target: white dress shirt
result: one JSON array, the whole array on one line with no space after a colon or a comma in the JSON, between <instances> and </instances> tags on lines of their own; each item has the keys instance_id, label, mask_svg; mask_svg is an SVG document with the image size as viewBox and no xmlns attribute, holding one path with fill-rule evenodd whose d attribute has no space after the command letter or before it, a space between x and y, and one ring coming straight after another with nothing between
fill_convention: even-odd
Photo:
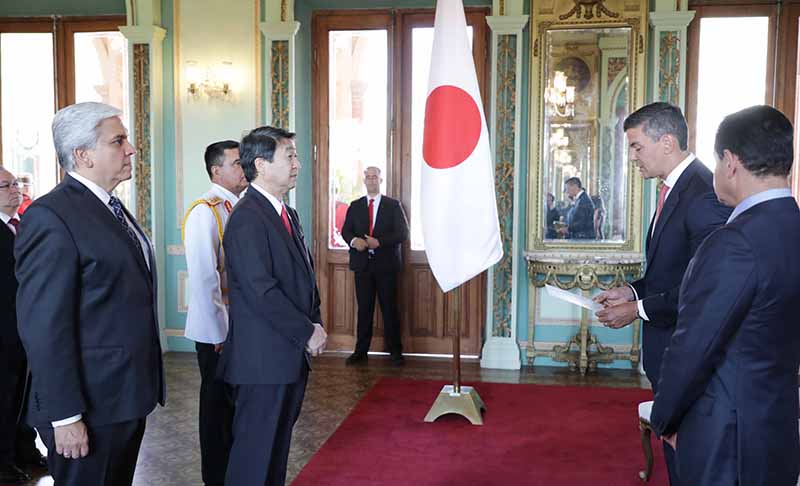
<instances>
[{"instance_id":1,"label":"white dress shirt","mask_svg":"<svg viewBox=\"0 0 800 486\"><path fill-rule=\"evenodd\" d=\"M70 172L67 174L86 187L100 200L116 219L113 210L109 204L111 195L101 187L92 181L82 176L76 172ZM135 225L133 225L131 220L125 215L126 220L129 226L133 229L139 240L144 258L149 269L150 267L149 252L143 249L150 248L150 244L146 237L137 230ZM66 426L77 422L82 419L82 414L78 414L71 417L56 421L51 422L53 427Z\"/></svg>"},{"instance_id":2,"label":"white dress shirt","mask_svg":"<svg viewBox=\"0 0 800 486\"><path fill-rule=\"evenodd\" d=\"M227 301L227 280L224 265L224 256L217 220L209 206L205 204L199 204L192 209L186 220L184 227L184 242L188 275L189 302L185 327L185 337L196 342L211 344L218 344L224 342L227 336L229 319ZM221 186L213 183L209 190L200 197L206 200L217 198L222 201L214 207L219 216L223 231L228 221L232 207L238 202L239 197Z\"/></svg>"},{"instance_id":3,"label":"white dress shirt","mask_svg":"<svg viewBox=\"0 0 800 486\"><path fill-rule=\"evenodd\" d=\"M16 234L16 228L9 223L11 219L17 218L15 219L19 220L20 219L19 214L15 212L13 216L8 216L7 214L0 212L0 218L3 222L11 231L15 236Z\"/></svg>"},{"instance_id":4,"label":"white dress shirt","mask_svg":"<svg viewBox=\"0 0 800 486\"><path fill-rule=\"evenodd\" d=\"M689 153L688 156L673 169L664 181L664 183L668 188L664 203L665 206L667 201L672 190L682 174L695 159L696 157L693 153ZM637 301L637 306L639 317L645 321L650 321L645 312L643 302L639 298L634 286L629 286L633 291L635 300ZM650 229L652 235L656 226L654 223Z\"/></svg>"},{"instance_id":5,"label":"white dress shirt","mask_svg":"<svg viewBox=\"0 0 800 486\"><path fill-rule=\"evenodd\" d=\"M280 217L283 207L283 202L268 192L257 184L251 182L250 187L254 188L268 199Z\"/></svg>"},{"instance_id":6,"label":"white dress shirt","mask_svg":"<svg viewBox=\"0 0 800 486\"><path fill-rule=\"evenodd\" d=\"M373 209L372 211L373 231L377 223L377 216L380 203L381 199L381 195L380 193L373 197L367 195L366 197L367 207L369 211L369 200L373 198ZM363 240L364 235L357 235L350 242L350 246L353 247L353 241L357 238L362 238ZM369 249L370 254L375 250Z\"/></svg>"}]
</instances>

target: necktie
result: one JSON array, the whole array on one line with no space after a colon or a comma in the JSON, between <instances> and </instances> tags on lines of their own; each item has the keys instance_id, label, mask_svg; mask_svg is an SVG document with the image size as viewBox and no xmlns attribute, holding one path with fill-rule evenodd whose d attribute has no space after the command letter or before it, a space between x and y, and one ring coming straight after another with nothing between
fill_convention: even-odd
<instances>
[{"instance_id":1,"label":"necktie","mask_svg":"<svg viewBox=\"0 0 800 486\"><path fill-rule=\"evenodd\" d=\"M11 218L8 223L11 227L13 227L15 235L19 235L19 219L15 218Z\"/></svg>"},{"instance_id":2,"label":"necktie","mask_svg":"<svg viewBox=\"0 0 800 486\"><path fill-rule=\"evenodd\" d=\"M665 184L662 184L659 193L659 197L656 214L654 224L657 222L661 213L668 193L671 188Z\"/></svg>"},{"instance_id":3,"label":"necktie","mask_svg":"<svg viewBox=\"0 0 800 486\"><path fill-rule=\"evenodd\" d=\"M126 231L128 235L133 241L136 247L141 252L143 252L140 241L133 228L129 226L123 210L121 201L114 196L111 196L108 204L111 207L116 218Z\"/></svg>"},{"instance_id":4,"label":"necktie","mask_svg":"<svg viewBox=\"0 0 800 486\"><path fill-rule=\"evenodd\" d=\"M369 235L372 236L373 232L374 218L373 214L374 206L374 199L370 198L372 199L369 199L368 211L369 219Z\"/></svg>"},{"instance_id":5,"label":"necktie","mask_svg":"<svg viewBox=\"0 0 800 486\"><path fill-rule=\"evenodd\" d=\"M293 236L293 234L286 209L285 206L282 205L281 213L281 217L283 221L283 223L286 229L290 236Z\"/></svg>"}]
</instances>

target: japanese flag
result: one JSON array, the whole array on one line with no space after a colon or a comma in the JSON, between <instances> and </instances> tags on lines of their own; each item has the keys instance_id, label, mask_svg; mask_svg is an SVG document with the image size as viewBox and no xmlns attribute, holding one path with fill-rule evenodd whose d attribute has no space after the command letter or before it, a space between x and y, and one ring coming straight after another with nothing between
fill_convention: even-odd
<instances>
[{"instance_id":1,"label":"japanese flag","mask_svg":"<svg viewBox=\"0 0 800 486\"><path fill-rule=\"evenodd\" d=\"M423 160L421 176L422 227L426 254L434 276L445 293L479 274L499 261L503 256L494 187L494 174L488 134L461 0L437 0L428 94L426 102L423 141Z\"/></svg>"}]
</instances>

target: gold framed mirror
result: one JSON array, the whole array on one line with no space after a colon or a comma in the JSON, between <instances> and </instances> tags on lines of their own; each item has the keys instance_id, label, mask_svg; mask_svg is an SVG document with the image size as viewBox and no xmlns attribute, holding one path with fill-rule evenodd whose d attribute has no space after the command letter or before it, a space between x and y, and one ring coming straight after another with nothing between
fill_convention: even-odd
<instances>
[{"instance_id":1,"label":"gold framed mirror","mask_svg":"<svg viewBox=\"0 0 800 486\"><path fill-rule=\"evenodd\" d=\"M530 111L530 145L528 183L528 251L547 251L641 253L642 192L643 182L628 159L623 123L628 114L644 104L647 2L636 0L532 0Z\"/></svg>"}]
</instances>

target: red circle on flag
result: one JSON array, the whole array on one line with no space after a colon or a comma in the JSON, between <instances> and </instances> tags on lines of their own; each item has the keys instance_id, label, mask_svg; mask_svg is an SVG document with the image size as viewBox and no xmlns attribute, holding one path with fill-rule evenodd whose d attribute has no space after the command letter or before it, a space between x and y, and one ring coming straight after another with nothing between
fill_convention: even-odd
<instances>
[{"instance_id":1,"label":"red circle on flag","mask_svg":"<svg viewBox=\"0 0 800 486\"><path fill-rule=\"evenodd\" d=\"M480 138L482 125L480 111L472 96L462 89L451 85L443 85L434 89L427 98L425 115L423 141L423 157L428 166L435 169L445 169L455 167L464 161L472 154Z\"/></svg>"}]
</instances>

